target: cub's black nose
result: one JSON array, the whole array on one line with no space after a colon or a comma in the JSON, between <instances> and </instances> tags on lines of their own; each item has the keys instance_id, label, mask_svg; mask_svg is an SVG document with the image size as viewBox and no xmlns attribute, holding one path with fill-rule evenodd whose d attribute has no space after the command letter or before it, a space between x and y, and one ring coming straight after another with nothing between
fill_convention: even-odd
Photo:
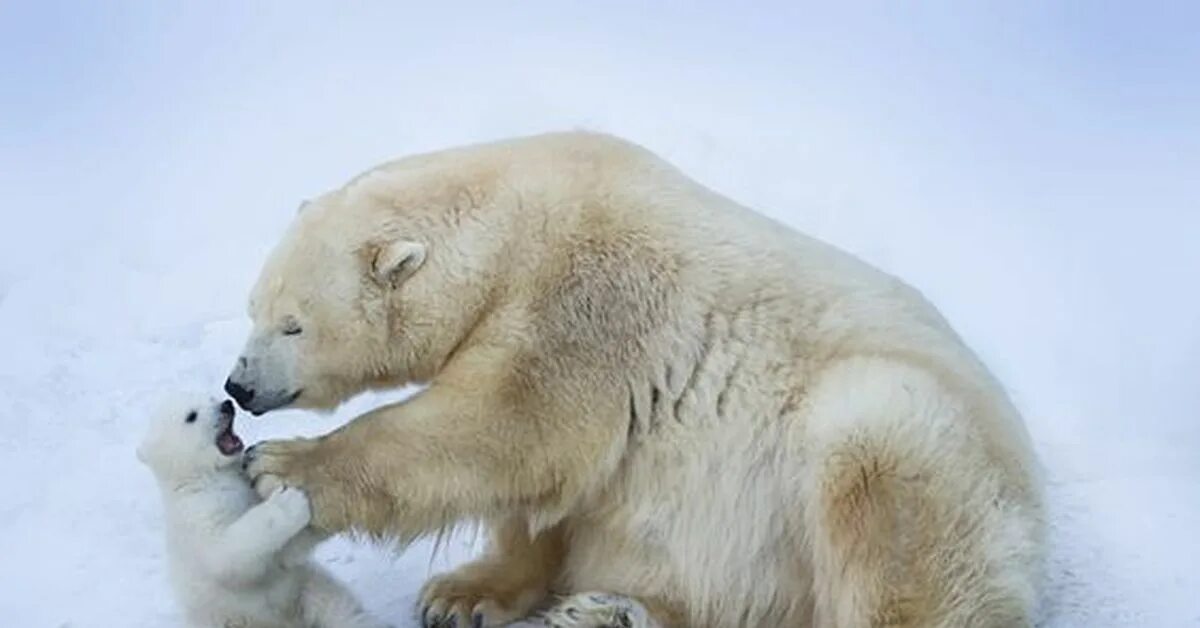
<instances>
[{"instance_id":1,"label":"cub's black nose","mask_svg":"<svg viewBox=\"0 0 1200 628\"><path fill-rule=\"evenodd\" d=\"M232 416L235 412L233 404L230 400L226 399L220 405L220 411L222 415L227 416Z\"/></svg>"},{"instance_id":2,"label":"cub's black nose","mask_svg":"<svg viewBox=\"0 0 1200 628\"><path fill-rule=\"evenodd\" d=\"M244 407L255 395L255 391L248 389L237 383L227 379L224 386L224 390L235 400Z\"/></svg>"}]
</instances>

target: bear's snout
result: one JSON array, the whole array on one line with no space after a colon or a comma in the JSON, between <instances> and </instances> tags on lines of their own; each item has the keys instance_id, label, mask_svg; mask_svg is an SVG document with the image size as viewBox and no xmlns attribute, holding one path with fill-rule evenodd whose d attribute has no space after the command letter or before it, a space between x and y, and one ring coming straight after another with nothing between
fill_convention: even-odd
<instances>
[{"instance_id":1,"label":"bear's snout","mask_svg":"<svg viewBox=\"0 0 1200 628\"><path fill-rule=\"evenodd\" d=\"M255 391L244 387L231 379L227 379L224 386L225 392L244 408L255 397Z\"/></svg>"}]
</instances>

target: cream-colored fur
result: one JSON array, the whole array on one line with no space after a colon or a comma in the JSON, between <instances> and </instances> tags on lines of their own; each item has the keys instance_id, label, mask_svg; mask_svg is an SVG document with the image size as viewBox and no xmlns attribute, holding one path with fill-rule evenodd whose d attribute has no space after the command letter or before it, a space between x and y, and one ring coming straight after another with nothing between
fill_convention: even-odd
<instances>
[{"instance_id":1,"label":"cream-colored fur","mask_svg":"<svg viewBox=\"0 0 1200 628\"><path fill-rule=\"evenodd\" d=\"M330 531L355 529L405 542L464 520L484 520L493 531L491 548L476 562L430 581L423 594L425 623L500 625L557 599L543 620L555 626L1029 626L1043 549L1043 515L1036 465L1021 419L993 377L917 291L841 251L805 237L699 185L644 149L609 136L564 132L411 157L381 166L305 206L266 264L250 302L254 331L228 383L245 407L260 413L284 406L328 408L362 390L425 381L429 388L409 400L369 412L321 439L269 442L252 450L249 469L265 492L279 483L303 487L312 502L314 524Z\"/></svg>"}]
</instances>

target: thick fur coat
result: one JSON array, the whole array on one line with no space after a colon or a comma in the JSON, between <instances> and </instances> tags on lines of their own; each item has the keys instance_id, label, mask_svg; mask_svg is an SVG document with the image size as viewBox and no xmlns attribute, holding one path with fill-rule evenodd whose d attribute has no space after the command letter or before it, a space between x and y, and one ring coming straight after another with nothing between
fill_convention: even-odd
<instances>
[{"instance_id":1,"label":"thick fur coat","mask_svg":"<svg viewBox=\"0 0 1200 628\"><path fill-rule=\"evenodd\" d=\"M311 499L314 525L331 532L354 529L404 542L469 519L487 523L493 543L480 559L427 584L421 613L426 624L500 625L550 603L545 619L556 626L1020 626L1032 623L1043 551L1043 509L1037 466L1021 419L1001 387L930 303L900 280L706 189L645 149L610 136L563 132L410 157L380 166L304 206L263 269L249 303L254 329L226 387L255 414L283 407L330 408L360 391L422 381L428 388L405 401L374 410L321 438L270 442L252 450L249 470L265 492L280 484L301 487Z\"/></svg>"},{"instance_id":2,"label":"thick fur coat","mask_svg":"<svg viewBox=\"0 0 1200 628\"><path fill-rule=\"evenodd\" d=\"M298 488L279 487L263 502L242 473L241 442L232 432L233 408L229 401L181 396L163 405L138 449L138 457L152 470L160 487L165 513L168 558L173 586L190 628L381 628L385 625L369 617L351 594L323 570L307 559L322 535L308 528L310 513L309 501Z\"/></svg>"}]
</instances>

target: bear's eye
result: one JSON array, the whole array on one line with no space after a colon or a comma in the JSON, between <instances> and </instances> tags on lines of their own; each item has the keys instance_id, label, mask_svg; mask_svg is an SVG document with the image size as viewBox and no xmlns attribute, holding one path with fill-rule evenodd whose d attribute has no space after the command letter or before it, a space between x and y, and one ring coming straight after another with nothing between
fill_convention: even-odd
<instances>
[{"instance_id":1,"label":"bear's eye","mask_svg":"<svg viewBox=\"0 0 1200 628\"><path fill-rule=\"evenodd\" d=\"M197 412L193 411L186 416L185 421L187 423L194 423L197 418Z\"/></svg>"},{"instance_id":2,"label":"bear's eye","mask_svg":"<svg viewBox=\"0 0 1200 628\"><path fill-rule=\"evenodd\" d=\"M302 329L296 317L289 315L283 317L282 322L281 333L284 335L297 335L301 333Z\"/></svg>"}]
</instances>

